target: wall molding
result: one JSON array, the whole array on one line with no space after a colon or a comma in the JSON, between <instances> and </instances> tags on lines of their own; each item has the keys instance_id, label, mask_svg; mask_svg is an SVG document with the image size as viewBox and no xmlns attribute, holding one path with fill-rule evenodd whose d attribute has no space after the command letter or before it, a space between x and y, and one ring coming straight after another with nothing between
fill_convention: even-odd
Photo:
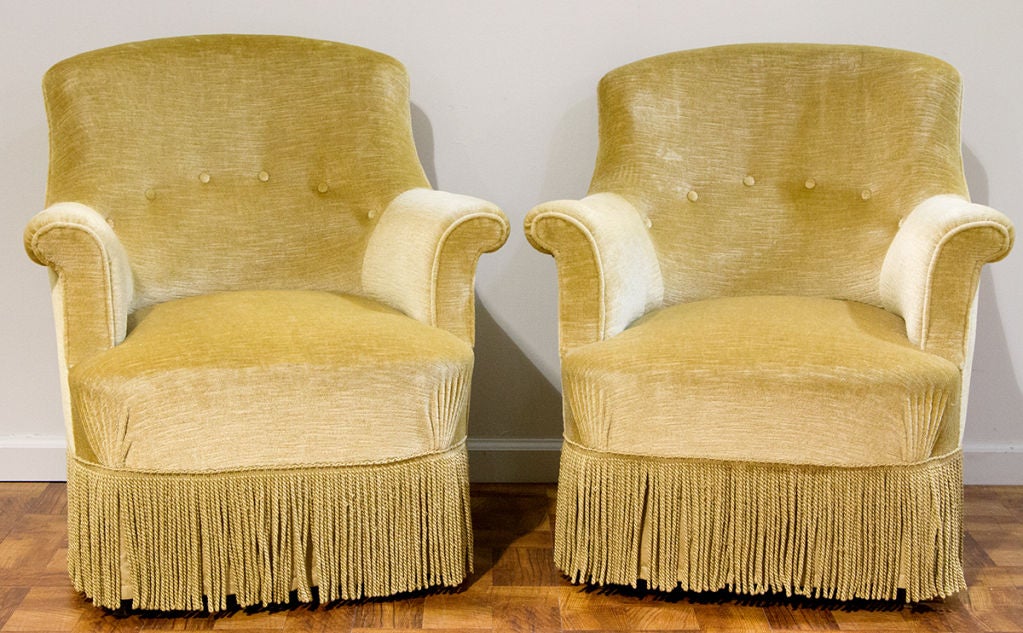
<instances>
[{"instance_id":1,"label":"wall molding","mask_svg":"<svg viewBox=\"0 0 1023 633\"><path fill-rule=\"evenodd\" d=\"M66 481L65 439L63 435L8 435L0 437L0 481Z\"/></svg>"},{"instance_id":2,"label":"wall molding","mask_svg":"<svg viewBox=\"0 0 1023 633\"><path fill-rule=\"evenodd\" d=\"M558 468L562 443L561 438L469 438L466 443L469 452L470 478L471 482L488 483L506 482L515 483L552 483L557 481Z\"/></svg>"},{"instance_id":3,"label":"wall molding","mask_svg":"<svg viewBox=\"0 0 1023 633\"><path fill-rule=\"evenodd\" d=\"M470 477L473 482L549 483L556 481L562 441L558 438L472 438L467 441L470 458ZM0 437L0 481L62 481L66 480L65 441L62 435L10 435ZM964 446L964 479L966 484L979 485L1023 485L1023 446L996 444L975 444Z\"/></svg>"},{"instance_id":4,"label":"wall molding","mask_svg":"<svg viewBox=\"0 0 1023 633\"><path fill-rule=\"evenodd\" d=\"M966 444L964 448L964 483L975 485L1023 485L1023 446L1019 446L1003 444Z\"/></svg>"}]
</instances>

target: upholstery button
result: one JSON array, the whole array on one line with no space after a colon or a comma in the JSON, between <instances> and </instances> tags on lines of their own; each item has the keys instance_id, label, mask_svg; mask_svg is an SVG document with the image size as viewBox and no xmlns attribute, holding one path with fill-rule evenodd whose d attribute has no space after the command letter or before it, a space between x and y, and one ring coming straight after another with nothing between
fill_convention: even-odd
<instances>
[{"instance_id":1,"label":"upholstery button","mask_svg":"<svg viewBox=\"0 0 1023 633\"><path fill-rule=\"evenodd\" d=\"M810 178L805 181L804 185L806 189L811 190L815 188L816 187L816 183L815 179L811 178Z\"/></svg>"},{"instance_id":2,"label":"upholstery button","mask_svg":"<svg viewBox=\"0 0 1023 633\"><path fill-rule=\"evenodd\" d=\"M649 217L645 217L644 222L645 226L648 228L652 227L652 221Z\"/></svg>"},{"instance_id":3,"label":"upholstery button","mask_svg":"<svg viewBox=\"0 0 1023 633\"><path fill-rule=\"evenodd\" d=\"M860 194L861 199L864 200L868 200L872 197L872 193L870 189L863 189Z\"/></svg>"},{"instance_id":4,"label":"upholstery button","mask_svg":"<svg viewBox=\"0 0 1023 633\"><path fill-rule=\"evenodd\" d=\"M376 217L377 213L375 209L372 209L368 211L367 215L370 220L374 219Z\"/></svg>"},{"instance_id":5,"label":"upholstery button","mask_svg":"<svg viewBox=\"0 0 1023 633\"><path fill-rule=\"evenodd\" d=\"M155 190L151 189L147 189L144 194L147 199L149 200L153 200L156 198L156 194Z\"/></svg>"},{"instance_id":6,"label":"upholstery button","mask_svg":"<svg viewBox=\"0 0 1023 633\"><path fill-rule=\"evenodd\" d=\"M267 182L268 181L270 177L267 171L260 171L258 175L258 179L263 182Z\"/></svg>"},{"instance_id":7,"label":"upholstery button","mask_svg":"<svg viewBox=\"0 0 1023 633\"><path fill-rule=\"evenodd\" d=\"M198 178L201 183L206 184L210 182L211 178L210 174L206 172L203 172L199 174Z\"/></svg>"},{"instance_id":8,"label":"upholstery button","mask_svg":"<svg viewBox=\"0 0 1023 633\"><path fill-rule=\"evenodd\" d=\"M108 216L104 219L109 226L114 227L115 221L113 218Z\"/></svg>"},{"instance_id":9,"label":"upholstery button","mask_svg":"<svg viewBox=\"0 0 1023 633\"><path fill-rule=\"evenodd\" d=\"M324 182L320 182L317 187L317 191L320 193L327 193L329 189L328 183Z\"/></svg>"},{"instance_id":10,"label":"upholstery button","mask_svg":"<svg viewBox=\"0 0 1023 633\"><path fill-rule=\"evenodd\" d=\"M686 196L688 200L692 202L696 202L699 198L699 197L698 193L694 190L689 190Z\"/></svg>"},{"instance_id":11,"label":"upholstery button","mask_svg":"<svg viewBox=\"0 0 1023 633\"><path fill-rule=\"evenodd\" d=\"M754 177L750 175L748 175L744 177L742 182L746 186L753 186L756 182Z\"/></svg>"}]
</instances>

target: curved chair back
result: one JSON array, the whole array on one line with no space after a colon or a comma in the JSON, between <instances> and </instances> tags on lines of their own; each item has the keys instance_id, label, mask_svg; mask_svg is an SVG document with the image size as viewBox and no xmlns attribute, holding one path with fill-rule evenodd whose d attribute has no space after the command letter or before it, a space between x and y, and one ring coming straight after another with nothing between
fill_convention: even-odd
<instances>
[{"instance_id":1,"label":"curved chair back","mask_svg":"<svg viewBox=\"0 0 1023 633\"><path fill-rule=\"evenodd\" d=\"M417 157L411 133L407 76L401 64L388 56L351 45L289 37L238 35L163 39L116 46L76 56L53 67L45 77L44 88L51 129L51 155L47 203L72 200L90 205L108 218L129 256L135 283L135 307L212 291L263 288L316 289L356 293L366 241L376 216L398 193L428 184Z\"/></svg>"},{"instance_id":2,"label":"curved chair back","mask_svg":"<svg viewBox=\"0 0 1023 633\"><path fill-rule=\"evenodd\" d=\"M666 304L724 296L759 294L807 295L856 300L881 306L878 280L887 249L899 226L901 212L934 194L966 193L959 138L960 78L954 67L926 55L895 50L835 45L757 44L718 47L667 54L623 66L604 77L599 87L600 149L590 192L621 193L648 216L663 275Z\"/></svg>"}]
</instances>

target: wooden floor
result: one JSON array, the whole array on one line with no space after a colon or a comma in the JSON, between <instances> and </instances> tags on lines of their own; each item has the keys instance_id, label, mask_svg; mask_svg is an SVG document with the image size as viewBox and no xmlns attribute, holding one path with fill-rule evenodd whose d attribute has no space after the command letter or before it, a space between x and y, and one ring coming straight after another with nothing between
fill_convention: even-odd
<instances>
[{"instance_id":1,"label":"wooden floor","mask_svg":"<svg viewBox=\"0 0 1023 633\"><path fill-rule=\"evenodd\" d=\"M166 630L295 631L427 630L434 631L781 631L982 631L1023 632L1023 487L967 487L965 557L969 590L949 599L911 606L885 603L844 604L779 598L745 598L722 594L654 594L628 590L598 590L572 585L552 565L551 526L555 488L542 485L479 485L473 487L477 571L464 587L456 591L424 593L397 599L313 606L303 605L209 615L204 613L153 614L115 613L95 608L72 589L65 571L65 489L63 484L0 483L0 631L117 631Z\"/></svg>"}]
</instances>

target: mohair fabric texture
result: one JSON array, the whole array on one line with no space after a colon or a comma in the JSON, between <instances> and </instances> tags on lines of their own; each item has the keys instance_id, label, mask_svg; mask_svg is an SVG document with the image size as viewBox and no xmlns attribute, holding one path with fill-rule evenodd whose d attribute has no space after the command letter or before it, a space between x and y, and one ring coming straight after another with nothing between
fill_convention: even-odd
<instances>
[{"instance_id":1,"label":"mohair fabric texture","mask_svg":"<svg viewBox=\"0 0 1023 633\"><path fill-rule=\"evenodd\" d=\"M24 235L29 256L50 268L69 448L69 567L75 586L101 606L116 608L127 598L139 609L224 609L232 593L241 605L287 602L293 590L301 600L355 599L460 583L472 565L465 440L474 330L474 276L480 254L498 249L508 237L508 222L498 208L482 200L429 189L412 142L407 77L401 64L385 55L349 45L291 37L214 35L135 42L80 55L55 65L43 80L52 142L47 208L32 219Z\"/></svg>"},{"instance_id":2,"label":"mohair fabric texture","mask_svg":"<svg viewBox=\"0 0 1023 633\"><path fill-rule=\"evenodd\" d=\"M968 200L959 147L960 78L952 67L926 55L872 47L798 44L747 44L672 53L628 64L605 75L599 86L600 144L590 192L583 200L542 203L525 217L529 242L557 259L566 448L562 454L555 560L575 581L634 585L641 580L660 590L771 592L841 598L924 600L963 589L960 452L980 268L1007 255L1015 234L1005 215Z\"/></svg>"}]
</instances>

